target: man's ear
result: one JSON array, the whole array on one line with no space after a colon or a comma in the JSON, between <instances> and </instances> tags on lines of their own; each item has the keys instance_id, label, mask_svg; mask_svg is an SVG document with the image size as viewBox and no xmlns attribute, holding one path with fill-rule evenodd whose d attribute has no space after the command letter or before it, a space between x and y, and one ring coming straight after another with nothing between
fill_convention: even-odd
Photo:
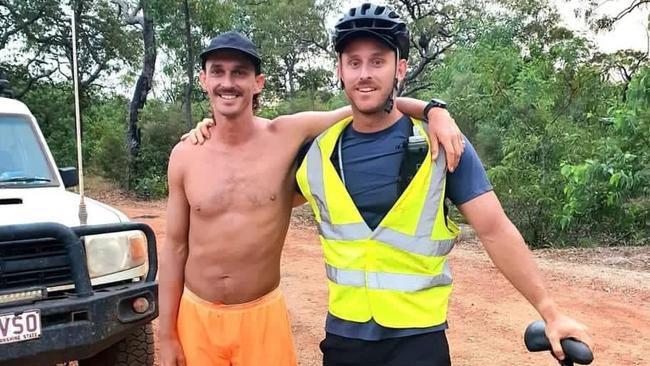
<instances>
[{"instance_id":1,"label":"man's ear","mask_svg":"<svg viewBox=\"0 0 650 366\"><path fill-rule=\"evenodd\" d=\"M206 77L206 73L205 70L201 70L199 74L199 83L203 90L207 92L207 89L205 85L206 81L205 82Z\"/></svg>"},{"instance_id":2,"label":"man's ear","mask_svg":"<svg viewBox=\"0 0 650 366\"><path fill-rule=\"evenodd\" d=\"M337 80L339 81L341 90L342 89L344 89L344 84L342 78L342 59L341 55L338 55L337 58L336 70Z\"/></svg>"},{"instance_id":3,"label":"man's ear","mask_svg":"<svg viewBox=\"0 0 650 366\"><path fill-rule=\"evenodd\" d=\"M407 70L407 61L403 59L399 59L398 66L396 71L397 73L396 77L400 82L404 80L406 76Z\"/></svg>"},{"instance_id":4,"label":"man's ear","mask_svg":"<svg viewBox=\"0 0 650 366\"><path fill-rule=\"evenodd\" d=\"M261 93L264 87L265 83L265 75L263 74L258 74L260 75L256 75L256 81L255 79L256 84L254 90L254 94L258 94Z\"/></svg>"},{"instance_id":5,"label":"man's ear","mask_svg":"<svg viewBox=\"0 0 650 366\"><path fill-rule=\"evenodd\" d=\"M336 67L337 77L340 81L343 77L343 55L342 53L338 53L336 59Z\"/></svg>"}]
</instances>

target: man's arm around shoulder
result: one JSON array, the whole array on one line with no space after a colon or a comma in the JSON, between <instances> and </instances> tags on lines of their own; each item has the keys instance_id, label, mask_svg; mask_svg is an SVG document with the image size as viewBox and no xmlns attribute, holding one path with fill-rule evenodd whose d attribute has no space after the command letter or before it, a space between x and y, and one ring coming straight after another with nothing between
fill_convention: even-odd
<instances>
[{"instance_id":1,"label":"man's arm around shoulder","mask_svg":"<svg viewBox=\"0 0 650 366\"><path fill-rule=\"evenodd\" d=\"M188 253L189 209L189 204L185 194L183 178L185 162L189 161L188 150L192 145L188 143L180 142L171 152L168 168L168 181L169 193L167 206L166 229L166 240L160 251L161 256L160 265L164 270L159 272L160 292L160 323L161 361L163 366L178 366L185 365L185 360L182 348L178 339L177 324L178 309L184 286L184 271Z\"/></svg>"},{"instance_id":2,"label":"man's arm around shoulder","mask_svg":"<svg viewBox=\"0 0 650 366\"><path fill-rule=\"evenodd\" d=\"M352 114L352 110L350 106L346 106L330 111L310 111L295 113L295 114L279 116L271 121L273 127L284 130L297 135L301 144L314 138L331 126Z\"/></svg>"}]
</instances>

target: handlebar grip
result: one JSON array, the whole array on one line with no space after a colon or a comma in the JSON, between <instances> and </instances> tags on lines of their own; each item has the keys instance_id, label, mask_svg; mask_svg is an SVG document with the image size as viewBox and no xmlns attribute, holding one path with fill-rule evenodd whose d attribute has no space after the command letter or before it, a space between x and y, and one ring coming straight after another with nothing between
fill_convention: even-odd
<instances>
[{"instance_id":1,"label":"handlebar grip","mask_svg":"<svg viewBox=\"0 0 650 366\"><path fill-rule=\"evenodd\" d=\"M582 365L586 365L590 364L593 360L593 355L591 351L587 345L580 341L570 338L562 339L560 342L565 355L569 356L574 362Z\"/></svg>"},{"instance_id":2,"label":"handlebar grip","mask_svg":"<svg viewBox=\"0 0 650 366\"><path fill-rule=\"evenodd\" d=\"M535 321L529 325L526 329L524 336L525 345L530 352L548 351L552 350L550 343L545 333L545 325L543 321ZM568 338L561 340L561 345L566 357L572 361L579 364L586 365L590 364L593 360L593 354L587 345L575 339Z\"/></svg>"}]
</instances>

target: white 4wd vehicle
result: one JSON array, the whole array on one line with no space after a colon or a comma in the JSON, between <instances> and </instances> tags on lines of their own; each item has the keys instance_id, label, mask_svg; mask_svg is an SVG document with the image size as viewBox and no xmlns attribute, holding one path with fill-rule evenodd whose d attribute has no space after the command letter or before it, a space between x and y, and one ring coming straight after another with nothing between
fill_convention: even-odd
<instances>
[{"instance_id":1,"label":"white 4wd vehicle","mask_svg":"<svg viewBox=\"0 0 650 366\"><path fill-rule=\"evenodd\" d=\"M157 264L155 238L150 228L143 224L131 223L123 213L105 204L89 199L85 200L88 216L87 225L81 226L78 212L80 196L65 189L78 184L76 168L58 169L34 117L23 103L1 95L3 85L0 79L0 365L48 365L78 359L80 365L153 365L154 353L151 321L158 315L156 274Z\"/></svg>"}]
</instances>

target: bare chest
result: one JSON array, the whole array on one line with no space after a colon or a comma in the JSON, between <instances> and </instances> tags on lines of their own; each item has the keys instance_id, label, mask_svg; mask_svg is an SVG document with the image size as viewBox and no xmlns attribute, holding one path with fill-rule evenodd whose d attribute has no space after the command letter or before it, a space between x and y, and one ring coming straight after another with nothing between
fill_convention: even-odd
<instances>
[{"instance_id":1,"label":"bare chest","mask_svg":"<svg viewBox=\"0 0 650 366\"><path fill-rule=\"evenodd\" d=\"M193 214L212 216L228 212L239 212L243 214L253 211L275 207L284 207L290 201L294 187L292 160L288 153L261 151L231 152L205 154L191 163L192 168L187 171L184 183L188 201Z\"/></svg>"}]
</instances>

